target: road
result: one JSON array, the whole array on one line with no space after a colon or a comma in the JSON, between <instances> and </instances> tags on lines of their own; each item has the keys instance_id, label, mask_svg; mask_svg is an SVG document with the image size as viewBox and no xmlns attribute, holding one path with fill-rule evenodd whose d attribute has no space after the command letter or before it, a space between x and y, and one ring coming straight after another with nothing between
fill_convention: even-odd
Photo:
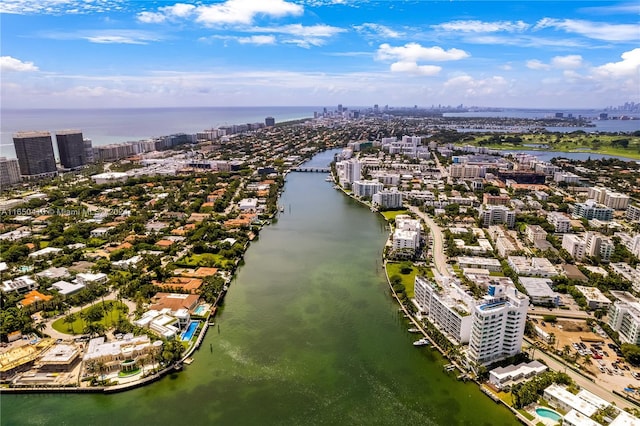
<instances>
[{"instance_id":1,"label":"road","mask_svg":"<svg viewBox=\"0 0 640 426\"><path fill-rule=\"evenodd\" d=\"M436 270L442 275L447 277L451 275L448 265L448 259L444 252L444 246L443 233L437 224L426 214L420 211L418 207L412 206L408 206L409 210L414 213L424 221L429 228L431 233L433 245L432 250L433 260Z\"/></svg>"},{"instance_id":2,"label":"road","mask_svg":"<svg viewBox=\"0 0 640 426\"><path fill-rule=\"evenodd\" d=\"M547 365L551 369L555 371L564 372L569 375L576 384L594 394L610 402L614 402L618 408L638 408L634 404L602 387L602 386L589 380L582 375L570 369L563 363L534 346L526 338L522 346L528 345L527 350L531 347L535 348L533 359L542 359Z\"/></svg>"}]
</instances>

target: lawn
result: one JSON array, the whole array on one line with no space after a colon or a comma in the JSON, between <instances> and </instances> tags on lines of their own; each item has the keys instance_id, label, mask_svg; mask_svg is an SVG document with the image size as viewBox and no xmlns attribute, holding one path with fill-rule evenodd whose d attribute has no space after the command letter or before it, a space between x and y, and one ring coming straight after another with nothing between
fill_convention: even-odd
<instances>
[{"instance_id":1,"label":"lawn","mask_svg":"<svg viewBox=\"0 0 640 426\"><path fill-rule=\"evenodd\" d=\"M82 334L86 322L81 318L81 314L88 312L91 306L75 313L75 321L71 323L65 323L64 320L65 317L61 317L52 324L52 327L58 332L66 334ZM108 310L101 320L96 322L104 325L108 329L112 327L117 323L120 312L117 307L119 304L123 310L122 312L125 313L129 310L124 303L116 301L105 301L104 304L112 309ZM98 304L102 304L102 302L98 302Z\"/></svg>"},{"instance_id":2,"label":"lawn","mask_svg":"<svg viewBox=\"0 0 640 426\"><path fill-rule=\"evenodd\" d=\"M402 282L405 287L405 291L406 295L410 298L414 297L414 289L415 277L418 272L418 268L415 266L412 267L412 271L408 274L402 274L400 271L403 263L387 262L386 267L389 278L395 275L402 277Z\"/></svg>"},{"instance_id":3,"label":"lawn","mask_svg":"<svg viewBox=\"0 0 640 426\"><path fill-rule=\"evenodd\" d=\"M229 264L234 262L220 255L211 253L203 253L201 254L192 254L184 257L180 259L176 262L176 265L181 266L192 267L199 266L216 267L225 268Z\"/></svg>"},{"instance_id":4,"label":"lawn","mask_svg":"<svg viewBox=\"0 0 640 426\"><path fill-rule=\"evenodd\" d=\"M403 214L409 214L408 210L396 210L392 211L384 211L380 212L387 221L394 221L396 217L397 216Z\"/></svg>"}]
</instances>

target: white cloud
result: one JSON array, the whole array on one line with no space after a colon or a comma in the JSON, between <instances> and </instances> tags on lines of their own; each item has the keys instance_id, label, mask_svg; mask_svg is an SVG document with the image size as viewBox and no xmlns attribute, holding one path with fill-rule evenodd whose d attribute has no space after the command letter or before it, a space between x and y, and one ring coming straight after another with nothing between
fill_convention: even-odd
<instances>
[{"instance_id":1,"label":"white cloud","mask_svg":"<svg viewBox=\"0 0 640 426\"><path fill-rule=\"evenodd\" d=\"M182 3L177 3L171 6L160 7L156 12L145 11L138 14L138 21L145 23L160 23L170 19L185 18L195 18L195 21L206 26L233 25L251 25L258 14L271 17L298 16L303 13L304 8L300 5L283 0L228 0L222 3L209 5L193 5Z\"/></svg>"},{"instance_id":2,"label":"white cloud","mask_svg":"<svg viewBox=\"0 0 640 426\"><path fill-rule=\"evenodd\" d=\"M133 30L120 29L114 30L94 30L70 32L49 32L41 34L43 37L56 40L86 40L93 43L104 44L147 44L151 42L159 41L163 38L152 32Z\"/></svg>"},{"instance_id":3,"label":"white cloud","mask_svg":"<svg viewBox=\"0 0 640 426\"><path fill-rule=\"evenodd\" d=\"M447 92L453 92L450 94L461 96L465 98L473 98L483 96L503 95L507 91L509 84L507 80L500 76L494 76L484 79L474 79L473 77L466 75L453 77L444 83L444 87Z\"/></svg>"},{"instance_id":4,"label":"white cloud","mask_svg":"<svg viewBox=\"0 0 640 426\"><path fill-rule=\"evenodd\" d=\"M414 74L419 75L432 76L436 75L443 69L439 66L431 65L419 65L415 62L405 61L392 63L389 69L393 72L396 72Z\"/></svg>"},{"instance_id":5,"label":"white cloud","mask_svg":"<svg viewBox=\"0 0 640 426\"><path fill-rule=\"evenodd\" d=\"M532 60L530 60L526 62L526 64L527 68L537 70L546 70L550 69L550 66L536 59Z\"/></svg>"},{"instance_id":6,"label":"white cloud","mask_svg":"<svg viewBox=\"0 0 640 426\"><path fill-rule=\"evenodd\" d=\"M38 71L38 67L32 62L25 62L10 56L2 56L0 59L0 70L4 72L29 72Z\"/></svg>"},{"instance_id":7,"label":"white cloud","mask_svg":"<svg viewBox=\"0 0 640 426\"><path fill-rule=\"evenodd\" d=\"M530 25L522 21L518 21L514 22L510 21L502 21L486 22L475 20L458 20L431 26L432 28L441 30L457 32L487 33L500 32L521 32L529 28Z\"/></svg>"},{"instance_id":8,"label":"white cloud","mask_svg":"<svg viewBox=\"0 0 640 426\"><path fill-rule=\"evenodd\" d=\"M45 14L49 15L72 14L99 13L105 12L122 7L126 0L94 0L90 1L84 0L2 0L0 3L0 13L25 15L30 14Z\"/></svg>"},{"instance_id":9,"label":"white cloud","mask_svg":"<svg viewBox=\"0 0 640 426\"><path fill-rule=\"evenodd\" d=\"M395 60L399 62L436 61L450 61L463 59L469 57L469 54L463 50L454 48L446 50L438 46L428 47L424 47L417 43L411 42L403 46L393 47L386 43L379 46L376 57L380 60Z\"/></svg>"},{"instance_id":10,"label":"white cloud","mask_svg":"<svg viewBox=\"0 0 640 426\"><path fill-rule=\"evenodd\" d=\"M364 23L361 25L355 25L353 28L358 32L363 34L367 36L373 36L387 38L398 38L403 36L404 34L400 32L394 30L384 25L373 23Z\"/></svg>"},{"instance_id":11,"label":"white cloud","mask_svg":"<svg viewBox=\"0 0 640 426\"><path fill-rule=\"evenodd\" d=\"M566 56L557 56L552 59L551 63L554 67L564 69L572 69L579 68L583 65L582 60L583 60L582 56L578 55L568 55Z\"/></svg>"},{"instance_id":12,"label":"white cloud","mask_svg":"<svg viewBox=\"0 0 640 426\"><path fill-rule=\"evenodd\" d=\"M287 34L292 35L306 37L330 37L345 31L344 29L327 25L321 24L309 26L304 26L300 24L292 24L288 25L267 27L250 27L244 31L250 32Z\"/></svg>"},{"instance_id":13,"label":"white cloud","mask_svg":"<svg viewBox=\"0 0 640 426\"><path fill-rule=\"evenodd\" d=\"M594 69L595 74L603 77L614 78L633 78L637 83L640 78L640 48L638 48L625 52L621 55L622 60L618 62L607 63ZM636 94L640 85L635 88Z\"/></svg>"},{"instance_id":14,"label":"white cloud","mask_svg":"<svg viewBox=\"0 0 640 426\"><path fill-rule=\"evenodd\" d=\"M255 35L248 37L240 37L236 40L242 44L249 44L264 45L275 44L276 40L275 36L271 35Z\"/></svg>"},{"instance_id":15,"label":"white cloud","mask_svg":"<svg viewBox=\"0 0 640 426\"><path fill-rule=\"evenodd\" d=\"M564 31L568 33L573 33L594 39L613 42L618 41L640 41L640 34L637 24L610 24L602 22L596 22L581 20L566 19L561 20L550 18L544 18L536 24L535 29L553 28Z\"/></svg>"}]
</instances>

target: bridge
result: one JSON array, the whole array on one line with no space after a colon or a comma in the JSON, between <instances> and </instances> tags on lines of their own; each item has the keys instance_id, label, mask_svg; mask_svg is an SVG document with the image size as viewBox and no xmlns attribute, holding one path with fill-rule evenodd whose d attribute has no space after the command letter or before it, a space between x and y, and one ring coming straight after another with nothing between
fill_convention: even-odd
<instances>
[{"instance_id":1,"label":"bridge","mask_svg":"<svg viewBox=\"0 0 640 426\"><path fill-rule=\"evenodd\" d=\"M295 167L290 169L291 172L307 172L328 173L330 172L330 168L326 167Z\"/></svg>"}]
</instances>

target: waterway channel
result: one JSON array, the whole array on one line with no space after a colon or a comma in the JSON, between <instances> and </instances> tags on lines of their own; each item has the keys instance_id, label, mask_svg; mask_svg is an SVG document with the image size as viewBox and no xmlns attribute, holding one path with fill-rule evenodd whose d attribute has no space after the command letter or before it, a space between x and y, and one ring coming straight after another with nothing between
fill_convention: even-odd
<instances>
[{"instance_id":1,"label":"waterway channel","mask_svg":"<svg viewBox=\"0 0 640 426\"><path fill-rule=\"evenodd\" d=\"M484 396L475 384L459 382L442 371L445 361L434 349L411 345L416 336L408 333L406 321L389 295L380 260L387 233L383 218L334 189L322 173L291 173L280 202L285 207L277 222L265 228L248 250L216 321L220 325L210 329L201 348L194 356L194 362L182 371L145 387L118 394L67 394L1 395L1 425L416 425L517 425L515 418L506 408ZM325 166L332 157L330 150L313 158L311 166Z\"/></svg>"}]
</instances>

